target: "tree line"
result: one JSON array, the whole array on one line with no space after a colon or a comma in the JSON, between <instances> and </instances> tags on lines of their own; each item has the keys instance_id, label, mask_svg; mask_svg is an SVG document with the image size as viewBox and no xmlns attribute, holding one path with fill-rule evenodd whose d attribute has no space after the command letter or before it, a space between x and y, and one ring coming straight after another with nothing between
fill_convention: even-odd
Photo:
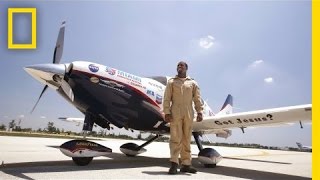
<instances>
[{"instance_id":1,"label":"tree line","mask_svg":"<svg viewBox=\"0 0 320 180\"><path fill-rule=\"evenodd\" d=\"M36 130L32 130L32 128L23 128L18 124L17 124L15 120L13 120L9 122L8 126L12 131L23 132L33 132L42 133L57 134L76 135L81 136L84 134L70 131L66 131L63 129L56 128L53 122L48 122L47 127L42 129L40 128ZM99 132L95 131L88 132L87 136L95 137L110 138L131 139L146 140L150 139L154 137L154 135L150 134L144 138L143 139L141 131L136 137L120 134L116 134L108 132L108 134L103 128L102 130L101 128ZM222 143L218 142L212 143L208 141L202 141L203 145L223 146L230 147L234 147L251 148L264 149L281 150L284 148L280 148L275 146L264 146L259 144L251 143ZM154 141L163 142L168 142L170 137L166 136L162 136L157 139ZM286 150L296 151L299 150L298 148L288 147L287 146ZM0 130L4 131L8 129L6 129L6 125L2 124L0 126ZM192 143L195 144L194 140Z\"/></svg>"}]
</instances>

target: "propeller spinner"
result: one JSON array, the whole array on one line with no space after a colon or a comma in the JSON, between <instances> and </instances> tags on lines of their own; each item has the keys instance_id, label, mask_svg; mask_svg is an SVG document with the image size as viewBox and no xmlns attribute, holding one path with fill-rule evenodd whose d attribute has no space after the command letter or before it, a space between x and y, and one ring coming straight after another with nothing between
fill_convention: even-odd
<instances>
[{"instance_id":1,"label":"propeller spinner","mask_svg":"<svg viewBox=\"0 0 320 180\"><path fill-rule=\"evenodd\" d=\"M63 21L60 28L55 48L54 47L53 62L52 64L42 64L29 66L24 68L29 74L39 81L45 85L36 103L31 111L31 113L34 111L42 96L50 86L52 89L57 89L61 88L63 91L70 99L72 102L74 99L74 95L72 89L68 83L64 78L66 74L66 72L71 68L67 68L71 65L69 64L60 64L63 52L64 41L65 25L66 23L67 22Z\"/></svg>"}]
</instances>

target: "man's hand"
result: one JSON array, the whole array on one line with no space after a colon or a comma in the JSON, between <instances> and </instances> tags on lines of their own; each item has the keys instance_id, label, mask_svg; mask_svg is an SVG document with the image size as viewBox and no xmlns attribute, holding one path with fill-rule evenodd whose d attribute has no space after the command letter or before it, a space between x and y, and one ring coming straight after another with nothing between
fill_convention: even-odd
<instances>
[{"instance_id":1,"label":"man's hand","mask_svg":"<svg viewBox=\"0 0 320 180\"><path fill-rule=\"evenodd\" d=\"M202 113L198 113L197 116L197 120L195 121L200 122L204 119L203 118Z\"/></svg>"},{"instance_id":2,"label":"man's hand","mask_svg":"<svg viewBox=\"0 0 320 180\"><path fill-rule=\"evenodd\" d=\"M165 114L165 122L171 122L172 120L172 115L170 114Z\"/></svg>"}]
</instances>

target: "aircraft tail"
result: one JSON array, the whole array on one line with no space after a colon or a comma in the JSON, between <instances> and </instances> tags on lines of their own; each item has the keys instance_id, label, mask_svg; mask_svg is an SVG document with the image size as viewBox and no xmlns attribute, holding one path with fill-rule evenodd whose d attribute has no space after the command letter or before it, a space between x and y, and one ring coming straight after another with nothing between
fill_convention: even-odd
<instances>
[{"instance_id":1,"label":"aircraft tail","mask_svg":"<svg viewBox=\"0 0 320 180\"><path fill-rule=\"evenodd\" d=\"M301 149L303 148L301 143L297 142L296 141L297 146Z\"/></svg>"},{"instance_id":2,"label":"aircraft tail","mask_svg":"<svg viewBox=\"0 0 320 180\"><path fill-rule=\"evenodd\" d=\"M221 115L232 114L233 108L233 96L229 94L228 95L221 109L216 115Z\"/></svg>"}]
</instances>

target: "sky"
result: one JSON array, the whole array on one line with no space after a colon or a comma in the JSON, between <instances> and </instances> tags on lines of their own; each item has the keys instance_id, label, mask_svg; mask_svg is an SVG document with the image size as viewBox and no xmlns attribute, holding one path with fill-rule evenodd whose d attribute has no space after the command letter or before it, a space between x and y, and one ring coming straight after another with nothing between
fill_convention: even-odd
<instances>
[{"instance_id":1,"label":"sky","mask_svg":"<svg viewBox=\"0 0 320 180\"><path fill-rule=\"evenodd\" d=\"M188 74L198 82L203 97L215 112L219 111L228 93L234 96L234 112L241 112L311 103L311 1L193 1L157 1L153 2L139 1L79 1L15 1L0 1L0 65L1 69L0 122L6 125L13 119L21 119L21 127L45 128L50 120L56 127L80 132L82 128L71 123L59 121L57 117L84 117L81 113L52 89L46 91L32 115L30 112L44 87L24 71L23 67L34 64L51 63L59 28L62 21L67 21L63 56L61 63L66 63L78 60L90 61L119 69L140 76L175 75L177 62L184 59L189 65ZM300 142L304 145L311 145L311 124L304 124L303 130L298 123L291 126L246 129L244 135L240 129L232 129L232 136L227 139L217 138L213 135L207 136L214 142L241 143L254 143L271 146L285 146L296 147L296 142ZM37 48L33 50L16 50L8 49L7 11L8 7L37 7ZM30 15L22 16L14 16L14 39L18 42L30 42Z\"/></svg>"}]
</instances>

